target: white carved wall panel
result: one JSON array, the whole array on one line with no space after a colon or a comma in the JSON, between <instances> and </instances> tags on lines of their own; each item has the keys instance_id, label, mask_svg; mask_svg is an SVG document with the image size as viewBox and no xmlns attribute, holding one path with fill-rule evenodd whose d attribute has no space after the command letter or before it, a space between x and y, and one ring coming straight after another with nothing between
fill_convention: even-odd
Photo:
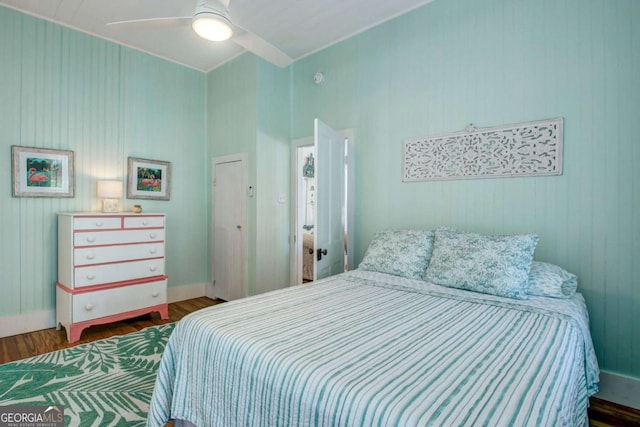
<instances>
[{"instance_id":1,"label":"white carved wall panel","mask_svg":"<svg viewBox=\"0 0 640 427\"><path fill-rule=\"evenodd\" d=\"M556 118L547 120L488 128L476 129L471 124L466 131L437 136L404 139L403 160L404 165L403 182L439 180L525 176L562 175L563 118Z\"/></svg>"}]
</instances>

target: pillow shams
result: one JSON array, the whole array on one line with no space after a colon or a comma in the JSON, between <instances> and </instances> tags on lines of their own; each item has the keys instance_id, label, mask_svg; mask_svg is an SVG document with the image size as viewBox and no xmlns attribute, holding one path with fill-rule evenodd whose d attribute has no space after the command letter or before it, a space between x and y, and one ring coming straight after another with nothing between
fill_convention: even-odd
<instances>
[{"instance_id":1,"label":"pillow shams","mask_svg":"<svg viewBox=\"0 0 640 427\"><path fill-rule=\"evenodd\" d=\"M425 230L387 230L376 233L366 252L364 257L358 268L364 270L374 271L415 279L422 279L429 262L433 247L434 232Z\"/></svg>"},{"instance_id":2,"label":"pillow shams","mask_svg":"<svg viewBox=\"0 0 640 427\"><path fill-rule=\"evenodd\" d=\"M462 232L448 228L440 228L436 230L433 253L424 280L440 285L516 299L526 299L529 273L538 238L536 234L501 236L493 236Z\"/></svg>"},{"instance_id":3,"label":"pillow shams","mask_svg":"<svg viewBox=\"0 0 640 427\"><path fill-rule=\"evenodd\" d=\"M531 267L529 278L529 286L528 291L529 295L541 296L557 298L570 298L576 293L577 287L577 276L568 272L556 265L544 262L533 261Z\"/></svg>"}]
</instances>

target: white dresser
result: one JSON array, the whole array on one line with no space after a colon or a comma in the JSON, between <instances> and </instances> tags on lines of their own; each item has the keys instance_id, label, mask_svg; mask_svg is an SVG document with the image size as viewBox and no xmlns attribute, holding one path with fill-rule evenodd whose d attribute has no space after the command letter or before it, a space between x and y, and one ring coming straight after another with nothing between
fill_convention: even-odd
<instances>
[{"instance_id":1,"label":"white dresser","mask_svg":"<svg viewBox=\"0 0 640 427\"><path fill-rule=\"evenodd\" d=\"M58 218L58 279L56 291L56 328L65 327L69 342L78 341L83 330L89 326L113 322L157 311L163 320L168 318L167 290L167 277L165 273L165 214L144 214L124 213L110 214L88 213L59 213Z\"/></svg>"}]
</instances>

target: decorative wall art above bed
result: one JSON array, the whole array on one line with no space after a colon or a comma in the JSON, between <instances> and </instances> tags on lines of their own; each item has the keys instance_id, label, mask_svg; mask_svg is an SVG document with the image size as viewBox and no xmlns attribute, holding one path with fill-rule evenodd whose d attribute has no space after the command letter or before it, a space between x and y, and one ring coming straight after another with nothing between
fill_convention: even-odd
<instances>
[{"instance_id":1,"label":"decorative wall art above bed","mask_svg":"<svg viewBox=\"0 0 640 427\"><path fill-rule=\"evenodd\" d=\"M471 123L465 131L437 136L405 139L403 149L403 182L479 178L487 178L525 176L562 175L563 118L545 120L496 127L476 129Z\"/></svg>"}]
</instances>

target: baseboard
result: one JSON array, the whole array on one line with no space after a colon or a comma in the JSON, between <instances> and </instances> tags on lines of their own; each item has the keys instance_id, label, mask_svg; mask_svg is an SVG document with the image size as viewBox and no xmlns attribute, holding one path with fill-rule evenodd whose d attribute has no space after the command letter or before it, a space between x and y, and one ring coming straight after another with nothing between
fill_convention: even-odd
<instances>
[{"instance_id":1,"label":"baseboard","mask_svg":"<svg viewBox=\"0 0 640 427\"><path fill-rule=\"evenodd\" d=\"M601 399L621 405L640 410L640 379L636 379L605 371L601 371L600 375L599 392L594 396Z\"/></svg>"},{"instance_id":2,"label":"baseboard","mask_svg":"<svg viewBox=\"0 0 640 427\"><path fill-rule=\"evenodd\" d=\"M169 286L167 289L167 298L169 303L172 303L185 300L190 299L206 296L207 292L206 291L208 284L206 283L196 283L192 284L179 286Z\"/></svg>"},{"instance_id":3,"label":"baseboard","mask_svg":"<svg viewBox=\"0 0 640 427\"><path fill-rule=\"evenodd\" d=\"M0 316L0 337L6 337L55 327L56 318L55 314L55 310L46 310L42 311L12 316ZM167 299L169 303L205 296L207 292L206 290L208 285L205 283L198 283L180 286L171 286L167 288Z\"/></svg>"},{"instance_id":4,"label":"baseboard","mask_svg":"<svg viewBox=\"0 0 640 427\"><path fill-rule=\"evenodd\" d=\"M0 337L6 337L34 331L55 327L55 310L47 310L43 311L13 316L0 317Z\"/></svg>"}]
</instances>

